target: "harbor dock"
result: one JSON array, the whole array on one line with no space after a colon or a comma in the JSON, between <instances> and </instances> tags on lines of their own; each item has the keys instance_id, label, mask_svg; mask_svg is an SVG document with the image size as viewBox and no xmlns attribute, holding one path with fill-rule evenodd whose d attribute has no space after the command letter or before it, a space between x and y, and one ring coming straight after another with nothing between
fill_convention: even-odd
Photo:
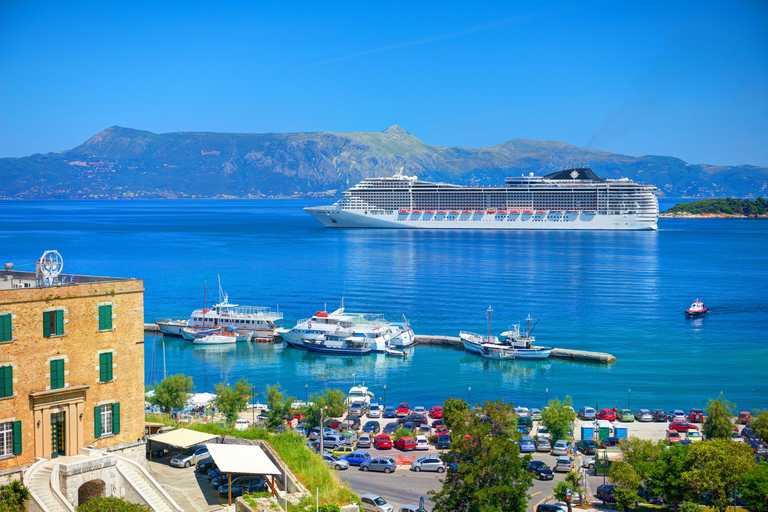
<instances>
[{"instance_id":1,"label":"harbor dock","mask_svg":"<svg viewBox=\"0 0 768 512\"><path fill-rule=\"evenodd\" d=\"M144 332L155 332L159 333L161 332L160 328L157 324L153 323L144 323Z\"/></svg>"}]
</instances>

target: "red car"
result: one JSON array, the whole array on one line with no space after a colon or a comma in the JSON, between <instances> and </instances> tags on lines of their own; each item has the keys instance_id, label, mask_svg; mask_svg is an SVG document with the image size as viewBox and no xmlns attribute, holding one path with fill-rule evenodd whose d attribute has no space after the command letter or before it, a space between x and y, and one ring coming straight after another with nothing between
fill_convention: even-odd
<instances>
[{"instance_id":1,"label":"red car","mask_svg":"<svg viewBox=\"0 0 768 512\"><path fill-rule=\"evenodd\" d=\"M376 449L383 450L392 448L392 441L388 434L381 434L374 437L373 444Z\"/></svg>"},{"instance_id":2,"label":"red car","mask_svg":"<svg viewBox=\"0 0 768 512\"><path fill-rule=\"evenodd\" d=\"M675 421L670 424L669 429L674 430L680 432L686 432L689 430L698 430L697 426L690 423L685 422L681 421Z\"/></svg>"},{"instance_id":3,"label":"red car","mask_svg":"<svg viewBox=\"0 0 768 512\"><path fill-rule=\"evenodd\" d=\"M417 444L415 440L409 437L402 437L394 441L394 446L402 451L407 451L416 449Z\"/></svg>"},{"instance_id":4,"label":"red car","mask_svg":"<svg viewBox=\"0 0 768 512\"><path fill-rule=\"evenodd\" d=\"M667 431L667 440L671 443L680 443L681 439L682 439L680 434L681 433L676 430L671 430Z\"/></svg>"},{"instance_id":5,"label":"red car","mask_svg":"<svg viewBox=\"0 0 768 512\"><path fill-rule=\"evenodd\" d=\"M342 422L336 419L332 419L334 420L329 420L325 421L325 426L331 429L335 430L339 428Z\"/></svg>"},{"instance_id":6,"label":"red car","mask_svg":"<svg viewBox=\"0 0 768 512\"><path fill-rule=\"evenodd\" d=\"M404 417L408 415L410 411L410 408L408 403L404 402L398 405L396 412L396 416L399 417Z\"/></svg>"},{"instance_id":7,"label":"red car","mask_svg":"<svg viewBox=\"0 0 768 512\"><path fill-rule=\"evenodd\" d=\"M610 421L615 421L616 419L615 412L611 409L601 409L597 416L598 419Z\"/></svg>"},{"instance_id":8,"label":"red car","mask_svg":"<svg viewBox=\"0 0 768 512\"><path fill-rule=\"evenodd\" d=\"M437 436L450 434L449 433L448 428L443 425L442 425L438 427L437 428L435 432L435 433Z\"/></svg>"},{"instance_id":9,"label":"red car","mask_svg":"<svg viewBox=\"0 0 768 512\"><path fill-rule=\"evenodd\" d=\"M432 418L438 419L443 417L443 407L441 406L435 406L430 409L429 414Z\"/></svg>"},{"instance_id":10,"label":"red car","mask_svg":"<svg viewBox=\"0 0 768 512\"><path fill-rule=\"evenodd\" d=\"M752 418L751 417L751 413L747 411L741 411L739 413L737 422L742 424L746 424L750 422Z\"/></svg>"},{"instance_id":11,"label":"red car","mask_svg":"<svg viewBox=\"0 0 768 512\"><path fill-rule=\"evenodd\" d=\"M704 414L702 410L703 409L691 409L688 420L693 423L702 423L704 418Z\"/></svg>"}]
</instances>

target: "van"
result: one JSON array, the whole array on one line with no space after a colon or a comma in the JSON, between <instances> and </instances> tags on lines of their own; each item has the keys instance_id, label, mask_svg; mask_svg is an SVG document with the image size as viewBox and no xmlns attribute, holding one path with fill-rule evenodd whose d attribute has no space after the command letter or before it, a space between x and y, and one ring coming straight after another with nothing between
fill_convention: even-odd
<instances>
[{"instance_id":1,"label":"van","mask_svg":"<svg viewBox=\"0 0 768 512\"><path fill-rule=\"evenodd\" d=\"M596 417L596 412L594 408L585 406L580 409L578 415L581 420L594 420Z\"/></svg>"},{"instance_id":2,"label":"van","mask_svg":"<svg viewBox=\"0 0 768 512\"><path fill-rule=\"evenodd\" d=\"M240 418L242 419L237 419L235 423L235 430L242 431L243 431L247 430L250 426L250 424L248 420L244 419Z\"/></svg>"}]
</instances>

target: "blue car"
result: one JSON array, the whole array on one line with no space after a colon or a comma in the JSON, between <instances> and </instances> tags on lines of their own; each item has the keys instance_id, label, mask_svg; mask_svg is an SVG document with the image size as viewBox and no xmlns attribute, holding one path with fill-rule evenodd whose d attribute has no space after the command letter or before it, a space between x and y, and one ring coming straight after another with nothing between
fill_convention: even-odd
<instances>
[{"instance_id":1,"label":"blue car","mask_svg":"<svg viewBox=\"0 0 768 512\"><path fill-rule=\"evenodd\" d=\"M532 438L526 436L519 442L520 452L523 453L527 453L534 452L536 448Z\"/></svg>"},{"instance_id":2,"label":"blue car","mask_svg":"<svg viewBox=\"0 0 768 512\"><path fill-rule=\"evenodd\" d=\"M371 459L370 453L366 452L357 451L350 453L340 458L347 460L350 465L355 466L360 466L364 462Z\"/></svg>"},{"instance_id":3,"label":"blue car","mask_svg":"<svg viewBox=\"0 0 768 512\"><path fill-rule=\"evenodd\" d=\"M393 406L387 406L384 410L383 417L386 418L393 418L397 417L397 411L395 407Z\"/></svg>"},{"instance_id":4,"label":"blue car","mask_svg":"<svg viewBox=\"0 0 768 512\"><path fill-rule=\"evenodd\" d=\"M265 486L265 482L263 478L258 476L242 476L232 480L231 487L231 492L233 497L242 496L244 492L252 493L262 491ZM224 495L228 495L229 491L229 485L225 483L225 484L218 487L219 494Z\"/></svg>"}]
</instances>

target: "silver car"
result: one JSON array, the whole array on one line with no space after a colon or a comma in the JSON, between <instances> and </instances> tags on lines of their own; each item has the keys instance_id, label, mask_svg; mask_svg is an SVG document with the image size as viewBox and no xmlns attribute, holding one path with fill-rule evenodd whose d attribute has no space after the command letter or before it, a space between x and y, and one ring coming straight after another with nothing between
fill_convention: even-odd
<instances>
[{"instance_id":1,"label":"silver car","mask_svg":"<svg viewBox=\"0 0 768 512\"><path fill-rule=\"evenodd\" d=\"M570 441L564 440L559 440L555 442L552 451L552 455L561 456L567 455L572 452L572 445Z\"/></svg>"},{"instance_id":2,"label":"silver car","mask_svg":"<svg viewBox=\"0 0 768 512\"><path fill-rule=\"evenodd\" d=\"M366 512L394 512L394 507L390 504L382 497L374 494L365 494L359 497L362 505L362 510Z\"/></svg>"},{"instance_id":3,"label":"silver car","mask_svg":"<svg viewBox=\"0 0 768 512\"><path fill-rule=\"evenodd\" d=\"M446 468L446 464L440 459L436 456L428 456L417 460L413 462L411 466L411 470L417 472L422 471L435 471L439 473L443 473Z\"/></svg>"},{"instance_id":4,"label":"silver car","mask_svg":"<svg viewBox=\"0 0 768 512\"><path fill-rule=\"evenodd\" d=\"M574 468L574 458L567 456L560 456L557 460L553 469L553 471L558 472L571 472Z\"/></svg>"},{"instance_id":5,"label":"silver car","mask_svg":"<svg viewBox=\"0 0 768 512\"><path fill-rule=\"evenodd\" d=\"M359 438L357 442L357 448L370 448L372 443L371 436L370 434L364 433Z\"/></svg>"},{"instance_id":6,"label":"silver car","mask_svg":"<svg viewBox=\"0 0 768 512\"><path fill-rule=\"evenodd\" d=\"M380 405L378 404L371 404L368 410L367 415L369 418L380 418L381 416L382 409Z\"/></svg>"},{"instance_id":7,"label":"silver car","mask_svg":"<svg viewBox=\"0 0 768 512\"><path fill-rule=\"evenodd\" d=\"M179 453L170 460L170 465L176 467L183 467L187 468L193 465L200 461L205 460L211 457L207 447L203 446L184 451Z\"/></svg>"},{"instance_id":8,"label":"silver car","mask_svg":"<svg viewBox=\"0 0 768 512\"><path fill-rule=\"evenodd\" d=\"M349 468L349 461L342 459L331 453L326 453L323 455L323 459L327 466L336 470L344 470Z\"/></svg>"},{"instance_id":9,"label":"silver car","mask_svg":"<svg viewBox=\"0 0 768 512\"><path fill-rule=\"evenodd\" d=\"M634 416L637 421L646 422L653 422L653 417L650 411L646 409L640 409L634 412Z\"/></svg>"}]
</instances>

